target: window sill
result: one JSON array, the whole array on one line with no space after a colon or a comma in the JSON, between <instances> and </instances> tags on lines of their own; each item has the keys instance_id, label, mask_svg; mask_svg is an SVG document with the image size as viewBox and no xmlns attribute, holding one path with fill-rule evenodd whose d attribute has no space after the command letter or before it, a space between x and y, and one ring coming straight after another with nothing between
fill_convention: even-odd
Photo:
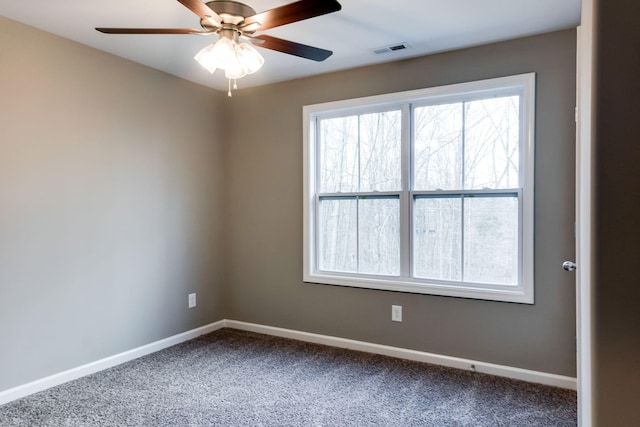
<instances>
[{"instance_id":1,"label":"window sill","mask_svg":"<svg viewBox=\"0 0 640 427\"><path fill-rule=\"evenodd\" d=\"M464 286L454 285L446 283L415 281L408 279L369 276L367 277L359 277L343 275L325 274L310 274L303 278L304 283L342 286L378 290L463 298L503 302L534 304L533 287L513 286L486 285L470 283Z\"/></svg>"}]
</instances>

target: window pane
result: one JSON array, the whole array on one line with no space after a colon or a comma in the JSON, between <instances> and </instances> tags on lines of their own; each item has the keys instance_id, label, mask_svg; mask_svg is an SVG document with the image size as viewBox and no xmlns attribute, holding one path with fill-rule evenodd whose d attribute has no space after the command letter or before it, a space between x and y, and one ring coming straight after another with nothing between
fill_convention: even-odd
<instances>
[{"instance_id":1,"label":"window pane","mask_svg":"<svg viewBox=\"0 0 640 427\"><path fill-rule=\"evenodd\" d=\"M359 272L365 274L400 275L400 231L399 198L367 198L358 200L359 215L358 219L359 241Z\"/></svg>"},{"instance_id":2,"label":"window pane","mask_svg":"<svg viewBox=\"0 0 640 427\"><path fill-rule=\"evenodd\" d=\"M465 103L465 189L476 189L489 188L493 189L518 188L519 182L519 96L505 97L479 100Z\"/></svg>"},{"instance_id":3,"label":"window pane","mask_svg":"<svg viewBox=\"0 0 640 427\"><path fill-rule=\"evenodd\" d=\"M348 199L321 199L319 205L318 237L319 245L318 263L320 270L348 272L357 272L357 202L355 198Z\"/></svg>"},{"instance_id":4,"label":"window pane","mask_svg":"<svg viewBox=\"0 0 640 427\"><path fill-rule=\"evenodd\" d=\"M447 280L461 280L461 209L462 203L460 197L451 198L439 197L419 197L414 200L414 230L413 235L414 273L416 277L423 278Z\"/></svg>"},{"instance_id":5,"label":"window pane","mask_svg":"<svg viewBox=\"0 0 640 427\"><path fill-rule=\"evenodd\" d=\"M518 285L518 261L519 257L518 242L518 198L511 197L466 197L464 215L465 228L464 237L464 279L468 282L491 283L509 285Z\"/></svg>"},{"instance_id":6,"label":"window pane","mask_svg":"<svg viewBox=\"0 0 640 427\"><path fill-rule=\"evenodd\" d=\"M360 191L364 192L401 190L401 111L390 111L381 113L365 114L360 116Z\"/></svg>"},{"instance_id":7,"label":"window pane","mask_svg":"<svg viewBox=\"0 0 640 427\"><path fill-rule=\"evenodd\" d=\"M461 184L462 168L462 103L449 104L420 107L414 110L414 160L413 164L414 174L414 183L413 188L417 190L459 189Z\"/></svg>"},{"instance_id":8,"label":"window pane","mask_svg":"<svg viewBox=\"0 0 640 427\"><path fill-rule=\"evenodd\" d=\"M320 131L319 158L320 156L319 191L325 193L348 192L358 191L358 180L359 176L358 163L358 116L320 120Z\"/></svg>"}]
</instances>

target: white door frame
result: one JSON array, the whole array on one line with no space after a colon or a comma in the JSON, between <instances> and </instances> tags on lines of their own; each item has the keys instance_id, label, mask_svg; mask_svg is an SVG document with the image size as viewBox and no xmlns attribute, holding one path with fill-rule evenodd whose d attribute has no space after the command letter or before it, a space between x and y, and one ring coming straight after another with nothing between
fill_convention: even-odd
<instances>
[{"instance_id":1,"label":"white door frame","mask_svg":"<svg viewBox=\"0 0 640 427\"><path fill-rule=\"evenodd\" d=\"M582 0L581 24L578 29L577 66L576 159L576 252L577 276L576 280L577 338L578 423L582 427L591 427L593 423L592 386L591 366L592 362L591 346L592 330L591 313L592 309L591 268L591 232L592 148L591 137L592 107L593 29L593 0Z\"/></svg>"}]
</instances>

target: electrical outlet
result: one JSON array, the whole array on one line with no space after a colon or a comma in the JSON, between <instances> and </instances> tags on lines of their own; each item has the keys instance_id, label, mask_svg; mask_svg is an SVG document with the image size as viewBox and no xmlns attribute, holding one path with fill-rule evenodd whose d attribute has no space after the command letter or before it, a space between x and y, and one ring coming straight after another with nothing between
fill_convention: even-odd
<instances>
[{"instance_id":1,"label":"electrical outlet","mask_svg":"<svg viewBox=\"0 0 640 427\"><path fill-rule=\"evenodd\" d=\"M394 305L392 305L392 313L391 320L397 322L402 322L402 306Z\"/></svg>"},{"instance_id":2,"label":"electrical outlet","mask_svg":"<svg viewBox=\"0 0 640 427\"><path fill-rule=\"evenodd\" d=\"M196 307L196 293L192 293L188 295L188 308L192 308Z\"/></svg>"}]
</instances>

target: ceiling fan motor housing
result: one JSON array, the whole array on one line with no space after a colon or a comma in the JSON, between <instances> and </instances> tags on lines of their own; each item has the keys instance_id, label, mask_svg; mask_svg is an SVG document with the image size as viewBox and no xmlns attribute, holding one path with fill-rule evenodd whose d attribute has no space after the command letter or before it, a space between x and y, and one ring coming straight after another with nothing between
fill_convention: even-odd
<instances>
[{"instance_id":1,"label":"ceiling fan motor housing","mask_svg":"<svg viewBox=\"0 0 640 427\"><path fill-rule=\"evenodd\" d=\"M236 1L228 0L214 0L205 4L223 18L223 22L237 25L243 21L245 17L253 16L257 13L254 9L247 5Z\"/></svg>"}]
</instances>

